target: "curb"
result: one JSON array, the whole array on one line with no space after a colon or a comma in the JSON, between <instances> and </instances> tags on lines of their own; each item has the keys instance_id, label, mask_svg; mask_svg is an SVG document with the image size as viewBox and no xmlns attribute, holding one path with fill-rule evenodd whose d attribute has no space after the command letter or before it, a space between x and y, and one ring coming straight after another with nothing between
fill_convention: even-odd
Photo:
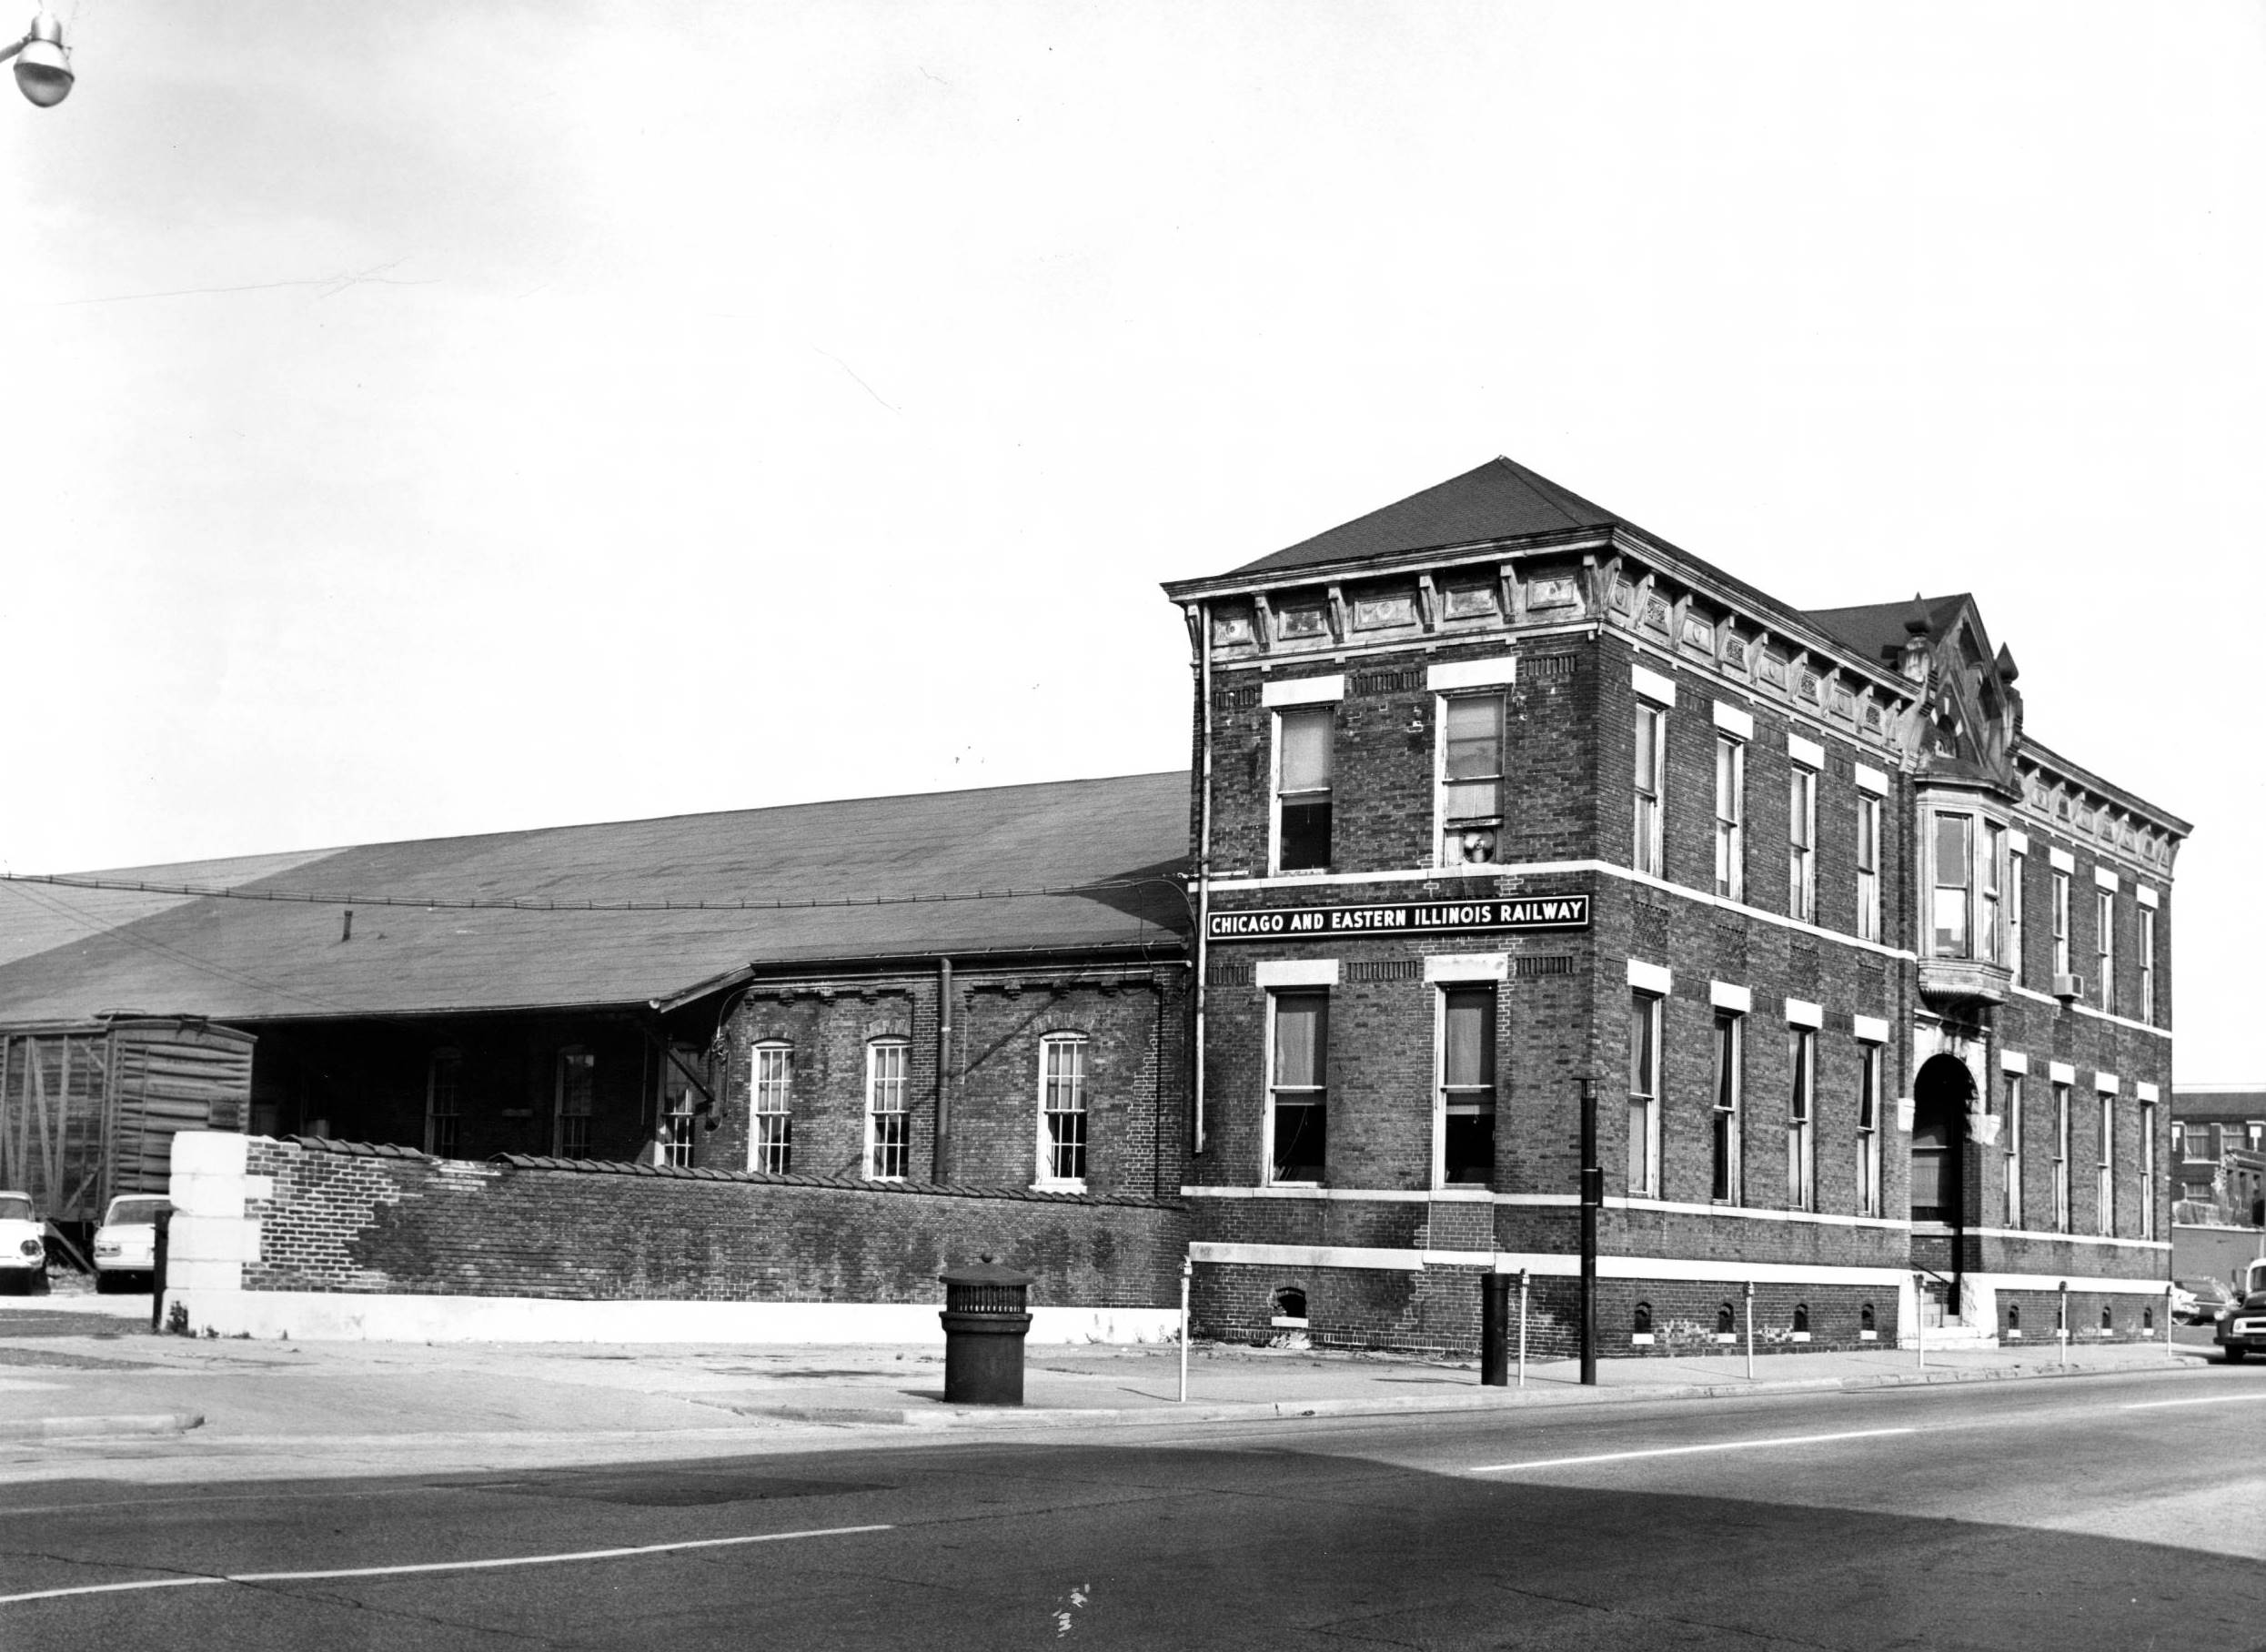
<instances>
[{"instance_id":1,"label":"curb","mask_svg":"<svg viewBox=\"0 0 2266 1652\"><path fill-rule=\"evenodd\" d=\"M203 1425L204 1415L187 1412L52 1417L0 1421L0 1440L43 1439L177 1435Z\"/></svg>"},{"instance_id":2,"label":"curb","mask_svg":"<svg viewBox=\"0 0 2266 1652\"><path fill-rule=\"evenodd\" d=\"M1846 1376L1688 1384L1649 1388L1503 1389L1432 1397L1164 1404L1141 1408L1041 1408L975 1406L870 1407L788 1404L740 1404L721 1407L740 1415L841 1426L894 1426L935 1431L961 1428L1139 1427L1202 1423L1433 1415L1813 1393L1863 1392L1898 1387L2118 1374L2147 1368L2122 1365L1928 1369Z\"/></svg>"}]
</instances>

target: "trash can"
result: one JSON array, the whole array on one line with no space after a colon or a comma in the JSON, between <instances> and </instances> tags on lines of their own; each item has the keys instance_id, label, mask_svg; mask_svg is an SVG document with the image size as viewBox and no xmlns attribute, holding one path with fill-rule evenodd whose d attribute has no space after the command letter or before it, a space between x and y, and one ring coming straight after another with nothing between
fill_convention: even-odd
<instances>
[{"instance_id":1,"label":"trash can","mask_svg":"<svg viewBox=\"0 0 2266 1652\"><path fill-rule=\"evenodd\" d=\"M981 1264L949 1270L939 1276L946 1290L946 1305L940 1317L946 1337L944 1400L947 1404L1018 1405L1023 1403L1024 1339L1032 1318L1027 1309L1027 1293L1034 1276L994 1264L987 1258Z\"/></svg>"}]
</instances>

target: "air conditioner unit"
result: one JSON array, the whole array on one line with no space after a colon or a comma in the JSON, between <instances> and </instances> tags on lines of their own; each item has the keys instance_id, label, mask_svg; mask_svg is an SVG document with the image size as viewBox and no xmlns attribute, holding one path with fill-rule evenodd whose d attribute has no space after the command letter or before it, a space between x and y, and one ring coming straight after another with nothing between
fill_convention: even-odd
<instances>
[{"instance_id":1,"label":"air conditioner unit","mask_svg":"<svg viewBox=\"0 0 2266 1652\"><path fill-rule=\"evenodd\" d=\"M2075 973L2059 973L2054 976L2052 995L2066 1002L2077 1000L2084 995L2084 981L2082 976Z\"/></svg>"}]
</instances>

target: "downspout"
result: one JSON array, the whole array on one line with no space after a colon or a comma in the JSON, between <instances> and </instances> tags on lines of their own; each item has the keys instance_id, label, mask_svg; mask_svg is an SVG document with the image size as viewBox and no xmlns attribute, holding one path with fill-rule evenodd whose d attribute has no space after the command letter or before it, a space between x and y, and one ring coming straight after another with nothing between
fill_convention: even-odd
<instances>
[{"instance_id":1,"label":"downspout","mask_svg":"<svg viewBox=\"0 0 2266 1652\"><path fill-rule=\"evenodd\" d=\"M938 1038L932 1181L942 1185L950 1182L950 1131L951 1127L949 1078L952 1046L953 991L952 962L948 957L939 958L939 982Z\"/></svg>"},{"instance_id":2,"label":"downspout","mask_svg":"<svg viewBox=\"0 0 2266 1652\"><path fill-rule=\"evenodd\" d=\"M1213 800L1212 659L1212 627L1207 605L1199 605L1197 611L1199 632L1201 733L1200 772L1200 822L1194 874L1196 885L1193 988L1193 1017L1191 1142L1193 1153L1201 1154L1205 1151L1206 1031L1208 965L1209 872Z\"/></svg>"}]
</instances>

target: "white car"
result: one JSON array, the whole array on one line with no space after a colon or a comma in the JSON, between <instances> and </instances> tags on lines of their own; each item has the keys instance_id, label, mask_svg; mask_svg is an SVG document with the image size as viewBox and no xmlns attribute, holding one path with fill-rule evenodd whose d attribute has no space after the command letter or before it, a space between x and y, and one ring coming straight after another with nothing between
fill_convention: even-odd
<instances>
[{"instance_id":1,"label":"white car","mask_svg":"<svg viewBox=\"0 0 2266 1652\"><path fill-rule=\"evenodd\" d=\"M154 1273L155 1221L159 1211L171 1209L169 1201L161 1194L127 1194L113 1198L94 1237L93 1244L97 1292L120 1290L128 1275L150 1276Z\"/></svg>"},{"instance_id":2,"label":"white car","mask_svg":"<svg viewBox=\"0 0 2266 1652\"><path fill-rule=\"evenodd\" d=\"M21 1192L0 1192L0 1280L17 1294L28 1294L45 1284L47 1258L42 1235L44 1230L30 1196Z\"/></svg>"}]
</instances>

